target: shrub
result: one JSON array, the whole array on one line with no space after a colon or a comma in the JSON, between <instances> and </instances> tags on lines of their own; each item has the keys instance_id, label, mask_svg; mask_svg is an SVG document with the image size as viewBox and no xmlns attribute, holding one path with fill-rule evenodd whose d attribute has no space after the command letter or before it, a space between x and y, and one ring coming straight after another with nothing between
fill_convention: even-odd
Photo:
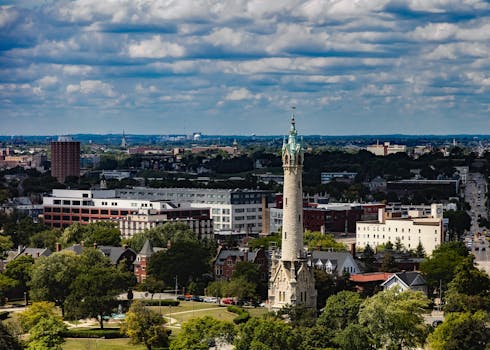
<instances>
[{"instance_id":1,"label":"shrub","mask_svg":"<svg viewBox=\"0 0 490 350\"><path fill-rule=\"evenodd\" d=\"M233 322L236 324L244 323L248 321L250 317L250 314L242 308L241 308L237 306L231 305L227 307L227 310L230 312L237 314L238 316L233 319Z\"/></svg>"},{"instance_id":2,"label":"shrub","mask_svg":"<svg viewBox=\"0 0 490 350\"><path fill-rule=\"evenodd\" d=\"M160 306L158 305L165 306L178 306L180 305L180 301L176 300L168 299L161 300L157 300L153 299L154 300L142 300L146 306Z\"/></svg>"},{"instance_id":3,"label":"shrub","mask_svg":"<svg viewBox=\"0 0 490 350\"><path fill-rule=\"evenodd\" d=\"M121 333L119 328L108 328L104 329L70 329L67 331L63 332L62 336L65 338L104 338L109 339L122 338L126 338L126 335L122 334Z\"/></svg>"}]
</instances>

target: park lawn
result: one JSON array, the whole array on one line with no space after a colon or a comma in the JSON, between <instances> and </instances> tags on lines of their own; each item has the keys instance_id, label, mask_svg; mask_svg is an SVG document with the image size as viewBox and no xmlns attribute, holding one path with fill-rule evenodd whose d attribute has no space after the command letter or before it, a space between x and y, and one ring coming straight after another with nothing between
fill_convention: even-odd
<instances>
[{"instance_id":1,"label":"park lawn","mask_svg":"<svg viewBox=\"0 0 490 350\"><path fill-rule=\"evenodd\" d=\"M84 338L67 338L63 344L62 347L63 350L146 350L146 347L143 345L136 345L130 344L130 339L126 338L116 339L106 339Z\"/></svg>"},{"instance_id":2,"label":"park lawn","mask_svg":"<svg viewBox=\"0 0 490 350\"><path fill-rule=\"evenodd\" d=\"M269 310L267 308L263 307L258 307L256 308L245 308L245 311L249 312L250 316L253 317L259 317L268 313Z\"/></svg>"}]
</instances>

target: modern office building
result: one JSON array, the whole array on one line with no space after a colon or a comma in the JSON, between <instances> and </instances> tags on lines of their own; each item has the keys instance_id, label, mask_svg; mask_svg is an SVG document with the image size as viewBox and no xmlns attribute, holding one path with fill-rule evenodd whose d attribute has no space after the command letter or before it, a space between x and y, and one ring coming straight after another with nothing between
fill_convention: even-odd
<instances>
[{"instance_id":1,"label":"modern office building","mask_svg":"<svg viewBox=\"0 0 490 350\"><path fill-rule=\"evenodd\" d=\"M66 136L62 136L58 138L58 141L51 142L51 175L57 179L59 183L64 183L68 176L80 177L80 142L75 141L70 137Z\"/></svg>"},{"instance_id":2,"label":"modern office building","mask_svg":"<svg viewBox=\"0 0 490 350\"><path fill-rule=\"evenodd\" d=\"M189 205L193 208L210 208L215 232L226 231L230 231L246 233L260 233L262 229L262 200L265 196L268 203L274 202L274 193L270 191L239 189L214 189L192 188L158 188L136 187L131 189L116 189L117 195L122 198L147 199L155 199L171 201L172 203Z\"/></svg>"},{"instance_id":3,"label":"modern office building","mask_svg":"<svg viewBox=\"0 0 490 350\"><path fill-rule=\"evenodd\" d=\"M116 220L121 222L123 226L127 227L127 233L135 232L147 225L157 225L158 217L154 220L148 219L146 224L142 216L147 212L150 216L159 214L164 221L197 219L200 227L211 225L209 208L193 208L188 205L179 205L165 200L124 198L118 196L116 190L76 190L54 189L51 195L43 197L43 219L45 224L54 228L63 228L75 223L86 224L97 221ZM129 215L135 215L135 225L128 224L132 217L125 218Z\"/></svg>"}]
</instances>

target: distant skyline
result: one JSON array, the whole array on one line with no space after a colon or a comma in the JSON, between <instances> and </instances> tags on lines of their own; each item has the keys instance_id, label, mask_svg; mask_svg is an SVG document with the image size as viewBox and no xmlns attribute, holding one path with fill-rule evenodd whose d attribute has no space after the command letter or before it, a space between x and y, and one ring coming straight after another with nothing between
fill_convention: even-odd
<instances>
[{"instance_id":1,"label":"distant skyline","mask_svg":"<svg viewBox=\"0 0 490 350\"><path fill-rule=\"evenodd\" d=\"M481 0L324 0L294 1L155 0L123 1L82 0L0 1L0 135L51 135L88 133L139 134L190 134L196 130L209 135L280 135L287 133L291 106L296 106L298 132L303 135L462 134L490 134L490 2Z\"/></svg>"}]
</instances>

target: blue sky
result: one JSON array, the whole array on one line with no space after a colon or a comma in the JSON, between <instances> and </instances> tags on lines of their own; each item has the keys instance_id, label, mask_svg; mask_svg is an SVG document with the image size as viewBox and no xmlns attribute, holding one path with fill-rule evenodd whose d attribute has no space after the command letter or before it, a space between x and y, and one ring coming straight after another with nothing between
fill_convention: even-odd
<instances>
[{"instance_id":1,"label":"blue sky","mask_svg":"<svg viewBox=\"0 0 490 350\"><path fill-rule=\"evenodd\" d=\"M298 129L301 134L342 135L396 133L415 134L490 133L490 2L481 0L321 0L298 1L152 0L0 1L0 134L121 133L160 134L202 132L206 134L282 134L287 132L290 107L296 105Z\"/></svg>"}]
</instances>

